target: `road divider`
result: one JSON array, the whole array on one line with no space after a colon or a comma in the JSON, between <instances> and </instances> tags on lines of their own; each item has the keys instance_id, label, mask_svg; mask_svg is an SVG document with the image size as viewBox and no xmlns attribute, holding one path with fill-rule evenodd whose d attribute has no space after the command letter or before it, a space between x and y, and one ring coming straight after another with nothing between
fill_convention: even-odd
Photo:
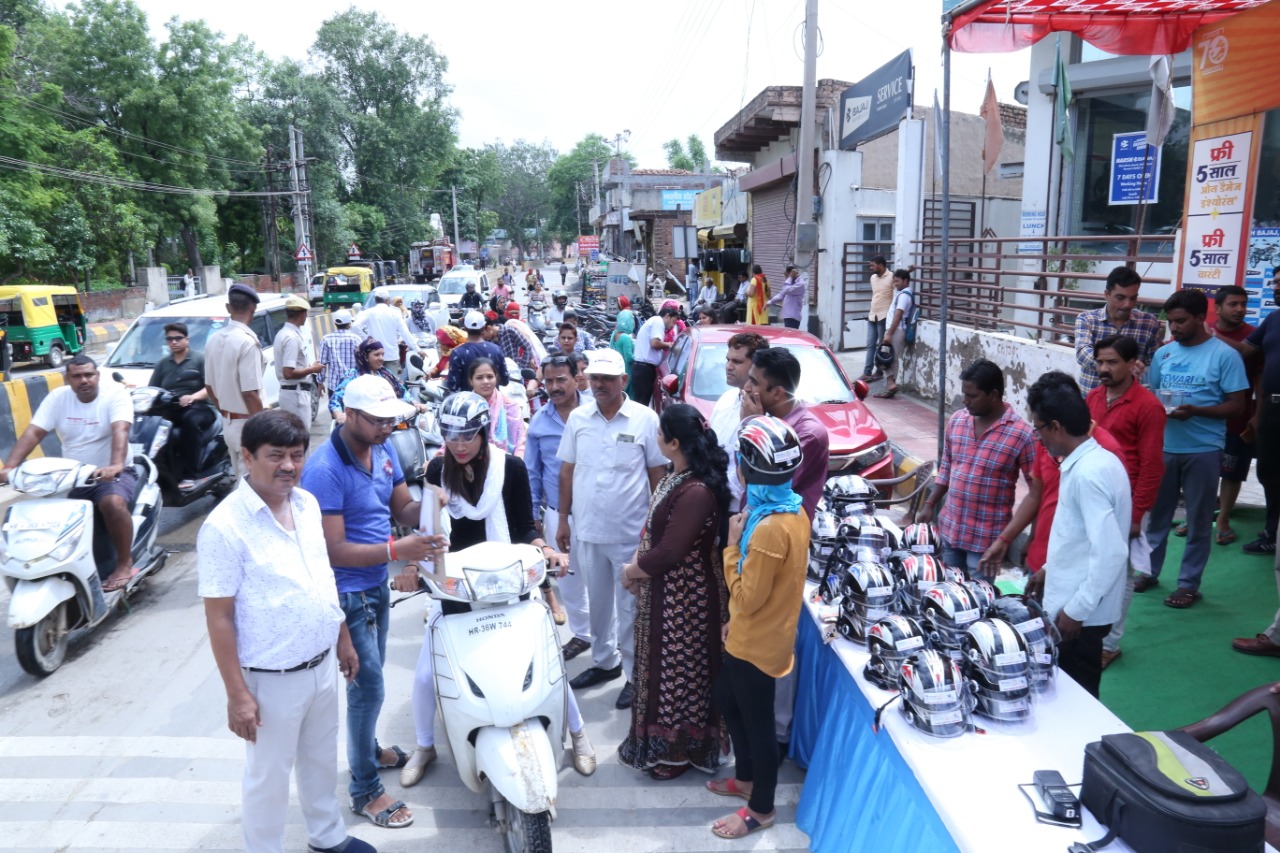
<instances>
[{"instance_id":1,"label":"road divider","mask_svg":"<svg viewBox=\"0 0 1280 853\"><path fill-rule=\"evenodd\" d=\"M62 372L51 372L19 378L0 383L0 460L6 458L31 421L32 414L50 392L64 384ZM51 431L32 453L32 457L46 455L55 456L61 454L61 445L55 433Z\"/></svg>"}]
</instances>

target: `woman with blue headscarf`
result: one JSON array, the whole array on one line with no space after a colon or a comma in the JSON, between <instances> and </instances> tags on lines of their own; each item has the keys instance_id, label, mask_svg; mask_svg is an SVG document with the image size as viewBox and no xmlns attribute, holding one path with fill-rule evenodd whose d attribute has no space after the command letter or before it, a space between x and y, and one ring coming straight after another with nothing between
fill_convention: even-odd
<instances>
[{"instance_id":1,"label":"woman with blue headscarf","mask_svg":"<svg viewBox=\"0 0 1280 853\"><path fill-rule=\"evenodd\" d=\"M720 795L747 799L747 805L712 825L712 832L723 838L737 838L771 826L775 819L774 801L780 756L774 726L775 680L790 672L794 663L793 646L802 601L811 527L800 497L790 485L803 457L795 432L783 420L763 414L744 421L739 433L737 452L738 471L746 486L745 509L731 519L724 557L724 572L729 595L729 621L725 629L725 651L715 691L735 753L735 776L707 783L708 790Z\"/></svg>"},{"instance_id":2,"label":"woman with blue headscarf","mask_svg":"<svg viewBox=\"0 0 1280 853\"><path fill-rule=\"evenodd\" d=\"M397 378L393 372L385 367L385 352L383 343L371 337L367 337L356 348L354 355L355 367L349 371L330 395L329 408L333 419L339 424L344 424L346 418L344 400L345 390L350 381L359 376L367 374L377 375L387 381L397 397L413 405L420 411L425 410L425 406L415 399L411 391Z\"/></svg>"},{"instance_id":3,"label":"woman with blue headscarf","mask_svg":"<svg viewBox=\"0 0 1280 853\"><path fill-rule=\"evenodd\" d=\"M609 343L610 347L622 355L627 375L630 376L634 356L636 321L634 313L629 308L625 308L617 314L615 329ZM630 395L630 385L625 391ZM620 304L626 297L620 297Z\"/></svg>"}]
</instances>

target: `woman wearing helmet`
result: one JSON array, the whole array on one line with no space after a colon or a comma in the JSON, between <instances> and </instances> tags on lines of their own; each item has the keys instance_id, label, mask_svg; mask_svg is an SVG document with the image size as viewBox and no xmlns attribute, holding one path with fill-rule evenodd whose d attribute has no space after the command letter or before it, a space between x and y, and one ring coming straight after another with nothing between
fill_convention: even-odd
<instances>
[{"instance_id":1,"label":"woman wearing helmet","mask_svg":"<svg viewBox=\"0 0 1280 853\"><path fill-rule=\"evenodd\" d=\"M791 481L803 458L800 443L794 431L783 420L762 414L742 422L737 445L737 469L746 486L745 510L731 519L723 567L729 595L729 621L725 628L725 654L715 690L736 755L735 776L707 783L715 794L747 798L747 806L713 824L713 833L724 838L736 838L773 825L779 755L774 720L776 679L792 671L794 641L803 594L809 546L810 526L799 496L791 489Z\"/></svg>"},{"instance_id":2,"label":"woman wearing helmet","mask_svg":"<svg viewBox=\"0 0 1280 853\"><path fill-rule=\"evenodd\" d=\"M537 536L527 471L523 461L486 440L491 418L488 404L478 393L463 391L451 395L442 403L439 415L441 433L445 441L443 452L428 464L426 474L428 484L441 490L442 500L450 518L449 551L457 551L485 541L528 544L541 548L554 570L567 564L567 557ZM415 672L412 706L418 746L401 773L401 785L411 786L420 781L428 765L435 760L434 731L436 705L430 634L427 630ZM569 720L575 769L586 776L594 772L596 759L575 700L569 690ZM418 589L417 571L404 573L393 583L399 591L409 592ZM456 612L470 605L441 601L444 612Z\"/></svg>"}]
</instances>

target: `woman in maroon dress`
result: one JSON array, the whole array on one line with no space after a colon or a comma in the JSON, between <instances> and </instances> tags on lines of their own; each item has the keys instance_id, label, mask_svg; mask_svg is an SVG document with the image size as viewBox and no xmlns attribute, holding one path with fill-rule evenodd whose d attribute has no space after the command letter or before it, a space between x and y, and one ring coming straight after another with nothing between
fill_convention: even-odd
<instances>
[{"instance_id":1,"label":"woman in maroon dress","mask_svg":"<svg viewBox=\"0 0 1280 853\"><path fill-rule=\"evenodd\" d=\"M624 567L623 584L637 596L632 716L628 736L619 748L619 760L660 780L676 778L692 766L713 774L721 761L721 724L711 693L721 655L721 627L727 620L727 597L721 569L721 529L729 499L726 475L727 457L707 422L691 405L678 404L665 409L660 420L659 447L673 467L654 492L636 560Z\"/></svg>"}]
</instances>

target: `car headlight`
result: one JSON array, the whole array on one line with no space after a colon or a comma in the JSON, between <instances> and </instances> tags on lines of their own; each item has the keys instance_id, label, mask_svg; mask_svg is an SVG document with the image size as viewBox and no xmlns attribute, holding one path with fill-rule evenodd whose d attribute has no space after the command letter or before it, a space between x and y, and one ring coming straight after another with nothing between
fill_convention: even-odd
<instances>
[{"instance_id":1,"label":"car headlight","mask_svg":"<svg viewBox=\"0 0 1280 853\"><path fill-rule=\"evenodd\" d=\"M887 440L865 450L852 454L850 467L855 470L861 470L869 467L888 457L891 453L891 445Z\"/></svg>"}]
</instances>

